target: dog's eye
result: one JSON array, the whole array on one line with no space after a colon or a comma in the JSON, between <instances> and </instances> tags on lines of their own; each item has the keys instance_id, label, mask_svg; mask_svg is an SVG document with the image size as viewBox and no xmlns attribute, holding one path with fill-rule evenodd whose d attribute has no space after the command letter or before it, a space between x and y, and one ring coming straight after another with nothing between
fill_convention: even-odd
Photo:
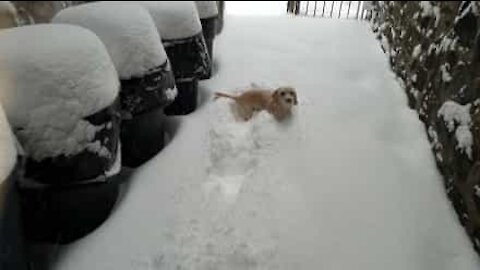
<instances>
[{"instance_id":1,"label":"dog's eye","mask_svg":"<svg viewBox=\"0 0 480 270\"><path fill-rule=\"evenodd\" d=\"M281 96L285 96L285 92L281 92L281 94L280 92Z\"/></svg>"}]
</instances>

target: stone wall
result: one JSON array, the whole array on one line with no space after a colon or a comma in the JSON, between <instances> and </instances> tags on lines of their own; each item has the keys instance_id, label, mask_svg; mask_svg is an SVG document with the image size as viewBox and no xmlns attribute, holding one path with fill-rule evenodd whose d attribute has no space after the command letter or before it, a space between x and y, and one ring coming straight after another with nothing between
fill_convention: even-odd
<instances>
[{"instance_id":1,"label":"stone wall","mask_svg":"<svg viewBox=\"0 0 480 270\"><path fill-rule=\"evenodd\" d=\"M480 15L480 3L472 1L374 1L374 17L372 21L372 27L389 59L393 69L407 93L409 106L417 111L420 119L424 123L439 170L443 176L446 192L452 203L476 250L480 253L480 99L480 55L478 49L480 45L477 32Z\"/></svg>"}]
</instances>

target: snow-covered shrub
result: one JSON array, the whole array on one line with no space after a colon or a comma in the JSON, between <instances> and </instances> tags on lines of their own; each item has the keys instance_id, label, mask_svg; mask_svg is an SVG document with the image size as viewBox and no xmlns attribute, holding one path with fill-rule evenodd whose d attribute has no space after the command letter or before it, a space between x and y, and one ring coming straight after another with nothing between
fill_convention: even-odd
<instances>
[{"instance_id":1,"label":"snow-covered shrub","mask_svg":"<svg viewBox=\"0 0 480 270\"><path fill-rule=\"evenodd\" d=\"M478 173L475 168L480 168L480 148L478 142L480 135L480 96L479 91L480 83L478 41L479 3L475 1L374 1L374 12L378 15L374 17L372 27L390 59L393 69L404 86L409 100L409 106L417 111L421 120L425 123L439 169L444 176L447 193L476 248L480 252L480 211L471 205L480 204L480 198L474 190L480 186L480 179L471 178ZM468 188L464 185L468 182Z\"/></svg>"},{"instance_id":2,"label":"snow-covered shrub","mask_svg":"<svg viewBox=\"0 0 480 270\"><path fill-rule=\"evenodd\" d=\"M91 179L109 173L117 159L119 128L117 100L119 86L118 77L113 64L104 46L95 34L83 28L69 25L54 25L40 24L0 31L0 101L16 136L26 152L27 158L27 176L46 183L61 183Z\"/></svg>"}]
</instances>

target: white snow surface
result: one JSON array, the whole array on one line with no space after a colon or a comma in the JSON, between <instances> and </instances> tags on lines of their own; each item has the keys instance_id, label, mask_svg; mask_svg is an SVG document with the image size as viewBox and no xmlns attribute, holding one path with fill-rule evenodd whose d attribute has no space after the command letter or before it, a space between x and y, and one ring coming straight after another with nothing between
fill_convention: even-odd
<instances>
[{"instance_id":1,"label":"white snow surface","mask_svg":"<svg viewBox=\"0 0 480 270\"><path fill-rule=\"evenodd\" d=\"M425 270L479 269L480 263L445 194L441 178L436 168L423 125L415 112L408 108L404 90L399 87L384 55L368 25L352 21L320 20L308 18L285 17L256 18L226 17L228 23L216 44L219 72L211 79L201 83L201 89L235 91L254 83L265 86L292 85L298 90L299 104L291 120L278 124L267 113L261 113L249 122L235 122L230 111L230 101L226 99L212 101L210 94L207 102L191 115L182 118L178 133L162 152L135 172L125 196L109 219L93 233L64 249L55 269L68 270L98 269L102 270L217 269L305 269Z\"/></svg>"},{"instance_id":2,"label":"white snow surface","mask_svg":"<svg viewBox=\"0 0 480 270\"><path fill-rule=\"evenodd\" d=\"M195 2L199 16L201 19L214 17L218 15L218 8L216 2L217 1L195 1Z\"/></svg>"},{"instance_id":3,"label":"white snow surface","mask_svg":"<svg viewBox=\"0 0 480 270\"><path fill-rule=\"evenodd\" d=\"M225 13L229 15L250 16L274 16L285 15L287 12L287 1L225 1Z\"/></svg>"},{"instance_id":4,"label":"white snow surface","mask_svg":"<svg viewBox=\"0 0 480 270\"><path fill-rule=\"evenodd\" d=\"M118 94L119 83L116 71L104 46L95 34L81 27L68 25L44 25L41 24L0 31L0 100L13 130L28 155L37 160L62 154L67 155L76 154L87 148L97 152L96 144L92 140L98 128L81 119L93 114L110 105Z\"/></svg>"},{"instance_id":5,"label":"white snow surface","mask_svg":"<svg viewBox=\"0 0 480 270\"><path fill-rule=\"evenodd\" d=\"M148 9L156 25L162 39L176 39L187 38L199 34L202 30L199 15L194 1L138 1L134 3L140 4Z\"/></svg>"},{"instance_id":6,"label":"white snow surface","mask_svg":"<svg viewBox=\"0 0 480 270\"><path fill-rule=\"evenodd\" d=\"M121 3L111 4L107 2L100 2L70 7L59 12L52 20L53 23L61 23L77 25L88 29L94 32L102 41L106 46L119 75L123 79L129 79L132 77L141 77L149 70L162 64L167 60L167 57L154 22L147 10L139 5L128 3Z\"/></svg>"},{"instance_id":7,"label":"white snow surface","mask_svg":"<svg viewBox=\"0 0 480 270\"><path fill-rule=\"evenodd\" d=\"M6 180L12 171L14 167L16 162L17 154L15 139L13 135L9 124L3 110L0 106L0 187L2 182Z\"/></svg>"}]
</instances>

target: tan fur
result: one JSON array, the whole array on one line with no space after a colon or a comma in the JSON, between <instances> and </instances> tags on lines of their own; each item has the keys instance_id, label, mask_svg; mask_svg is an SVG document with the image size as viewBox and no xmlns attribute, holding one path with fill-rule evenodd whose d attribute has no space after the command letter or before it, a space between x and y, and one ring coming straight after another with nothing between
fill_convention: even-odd
<instances>
[{"instance_id":1,"label":"tan fur","mask_svg":"<svg viewBox=\"0 0 480 270\"><path fill-rule=\"evenodd\" d=\"M257 112L265 110L272 114L277 120L282 120L291 114L291 108L298 103L296 94L294 89L290 87L281 87L273 91L264 89L252 89L245 91L239 95L232 95L220 92L215 92L215 99L222 97L229 98L235 101L238 106L238 111L243 120L248 121Z\"/></svg>"}]
</instances>

